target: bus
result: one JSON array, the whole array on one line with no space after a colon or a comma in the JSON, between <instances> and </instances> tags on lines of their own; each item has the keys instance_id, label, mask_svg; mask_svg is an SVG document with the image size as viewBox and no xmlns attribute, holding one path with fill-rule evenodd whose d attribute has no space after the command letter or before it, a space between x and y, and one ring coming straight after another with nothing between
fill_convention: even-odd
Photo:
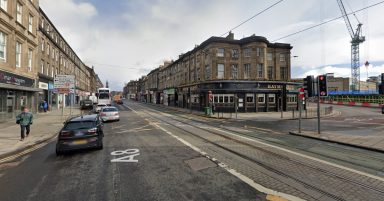
<instances>
[{"instance_id":1,"label":"bus","mask_svg":"<svg viewBox=\"0 0 384 201\"><path fill-rule=\"evenodd\" d=\"M110 106L111 104L111 98L110 89L108 88L100 88L99 87L97 96L98 100L98 104L104 104Z\"/></svg>"}]
</instances>

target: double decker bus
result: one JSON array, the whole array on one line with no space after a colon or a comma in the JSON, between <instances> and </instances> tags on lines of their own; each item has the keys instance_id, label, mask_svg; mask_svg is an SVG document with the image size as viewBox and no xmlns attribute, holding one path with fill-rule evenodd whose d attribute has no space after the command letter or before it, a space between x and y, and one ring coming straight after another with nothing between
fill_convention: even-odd
<instances>
[{"instance_id":1,"label":"double decker bus","mask_svg":"<svg viewBox=\"0 0 384 201\"><path fill-rule=\"evenodd\" d=\"M99 87L97 96L98 100L98 104L104 104L109 106L111 105L111 101L112 97L111 99L110 89L108 88L100 88Z\"/></svg>"}]
</instances>

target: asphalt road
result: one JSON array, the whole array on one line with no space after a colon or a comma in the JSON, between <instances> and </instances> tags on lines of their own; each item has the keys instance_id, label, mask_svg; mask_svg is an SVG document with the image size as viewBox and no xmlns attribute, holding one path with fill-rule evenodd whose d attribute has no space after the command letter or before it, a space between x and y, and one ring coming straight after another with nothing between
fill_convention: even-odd
<instances>
[{"instance_id":1,"label":"asphalt road","mask_svg":"<svg viewBox=\"0 0 384 201\"><path fill-rule=\"evenodd\" d=\"M197 123L202 123L235 132L240 135L257 139L262 141L268 143L317 158L347 167L382 177L384 174L384 153L377 152L318 140L306 138L298 136L288 135L288 131L297 128L297 120L266 120L260 119L241 121L233 119L209 119L198 116L191 115L164 107L149 104L144 107L158 111L174 115L178 118L186 118ZM384 117L377 114L375 109L371 108L354 108L342 106L336 106L335 108L340 114L334 117L329 117L321 121L330 128L327 129L344 129L347 134L349 129L357 132L363 127L356 127L355 123L346 121L342 123L336 121L336 119L365 119L368 121L379 121L384 120ZM312 119L303 120L304 127L316 129L316 120ZM379 129L381 125L373 125L361 123L364 128Z\"/></svg>"},{"instance_id":2,"label":"asphalt road","mask_svg":"<svg viewBox=\"0 0 384 201\"><path fill-rule=\"evenodd\" d=\"M42 148L14 161L0 165L0 201L38 201L53 200L58 201L75 200L94 201L114 200L118 201L137 200L265 200L266 195L257 191L253 188L214 163L159 129L149 124L147 120L139 116L125 107L119 106L121 118L120 122L106 123L104 129L105 134L103 150L93 150L76 152L57 157L55 153L55 141L51 142Z\"/></svg>"}]
</instances>

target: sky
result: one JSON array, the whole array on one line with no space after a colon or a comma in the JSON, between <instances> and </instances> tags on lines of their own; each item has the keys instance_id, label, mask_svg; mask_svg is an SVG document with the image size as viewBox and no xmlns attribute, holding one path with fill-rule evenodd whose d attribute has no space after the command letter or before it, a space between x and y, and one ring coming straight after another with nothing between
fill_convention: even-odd
<instances>
[{"instance_id":1,"label":"sky","mask_svg":"<svg viewBox=\"0 0 384 201\"><path fill-rule=\"evenodd\" d=\"M160 65L166 60L177 59L178 55L193 49L195 45L200 44L210 37L222 35L252 16L279 1L276 0L136 0L40 0L40 6L84 63L89 66L94 66L96 72L104 83L108 80L110 87L114 90L122 90L123 86L131 80L136 80ZM291 52L292 74L292 78L329 73L344 77L350 77L350 35L342 18L310 30L285 38L283 37L319 23L342 16L336 0L285 0L232 31L235 35L236 40L253 34L266 37L270 42L290 43L293 47ZM384 22L382 15L384 8L384 3L356 13L356 18L350 14L350 19L353 29L357 28L358 19L363 25L363 34L366 38L365 42L360 45L361 80L365 80L367 76L376 76L384 72L384 30L382 26ZM381 0L343 0L347 13L381 2ZM369 61L369 67L364 66L365 61Z\"/></svg>"}]
</instances>

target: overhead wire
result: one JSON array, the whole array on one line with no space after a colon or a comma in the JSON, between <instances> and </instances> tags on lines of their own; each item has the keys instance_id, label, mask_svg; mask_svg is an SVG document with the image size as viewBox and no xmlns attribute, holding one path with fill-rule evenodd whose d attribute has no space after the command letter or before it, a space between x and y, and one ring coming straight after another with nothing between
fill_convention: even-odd
<instances>
[{"instance_id":1,"label":"overhead wire","mask_svg":"<svg viewBox=\"0 0 384 201\"><path fill-rule=\"evenodd\" d=\"M221 37L226 35L235 29L241 26L254 18L270 9L283 1L285 0L280 0L278 1L266 8L249 18L242 22L236 26L232 28L228 31L224 33L221 35L219 36Z\"/></svg>"},{"instance_id":2,"label":"overhead wire","mask_svg":"<svg viewBox=\"0 0 384 201\"><path fill-rule=\"evenodd\" d=\"M309 30L323 25L328 23L332 22L341 18L343 18L343 15L340 16L329 20L328 20L312 26L306 28L295 32L284 36L273 40L270 42L275 42L279 40L287 38L292 36ZM381 1L376 3L365 7L349 13L346 15L350 15L355 13L360 12L369 8L371 8L379 5L380 4L384 3L384 1Z\"/></svg>"}]
</instances>

